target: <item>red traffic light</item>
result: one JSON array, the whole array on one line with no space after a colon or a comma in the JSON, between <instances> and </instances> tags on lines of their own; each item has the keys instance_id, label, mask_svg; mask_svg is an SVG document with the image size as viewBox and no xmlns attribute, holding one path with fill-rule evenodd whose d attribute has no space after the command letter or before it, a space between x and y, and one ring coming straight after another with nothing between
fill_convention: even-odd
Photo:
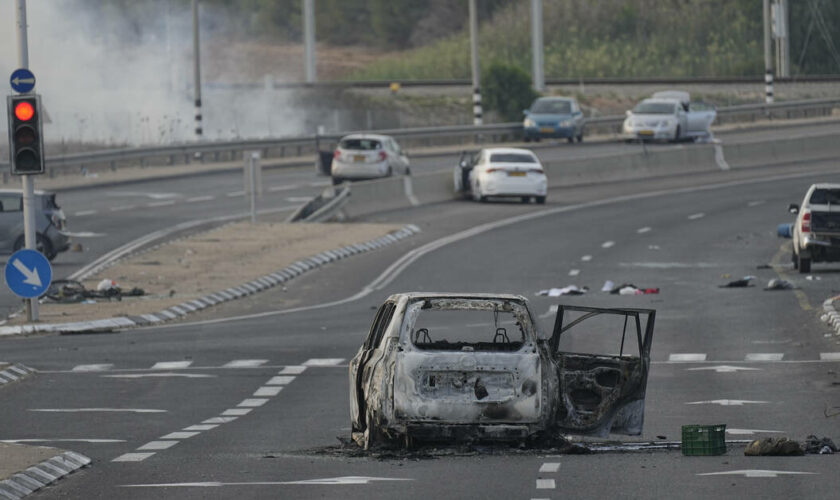
<instances>
[{"instance_id":1,"label":"red traffic light","mask_svg":"<svg viewBox=\"0 0 840 500\"><path fill-rule=\"evenodd\" d=\"M18 120L24 121L28 121L32 119L35 113L34 106L30 102L26 101L22 101L17 103L14 110L15 115Z\"/></svg>"}]
</instances>

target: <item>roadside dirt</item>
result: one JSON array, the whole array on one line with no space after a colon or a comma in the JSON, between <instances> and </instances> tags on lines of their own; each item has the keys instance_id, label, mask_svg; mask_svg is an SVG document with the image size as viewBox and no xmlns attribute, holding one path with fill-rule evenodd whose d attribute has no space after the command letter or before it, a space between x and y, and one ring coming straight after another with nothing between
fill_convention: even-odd
<instances>
[{"instance_id":1,"label":"roadside dirt","mask_svg":"<svg viewBox=\"0 0 840 500\"><path fill-rule=\"evenodd\" d=\"M374 224L293 224L264 222L253 225L248 222L237 222L165 244L150 251L138 254L102 271L84 282L86 289L94 290L102 279L114 280L125 292L136 287L144 290L146 295L137 297L123 297L121 301L100 299L93 303L42 303L40 310L41 323L67 323L157 312L177 304L248 282L258 277L278 271L292 262L329 250L374 239L400 229L398 225ZM11 325L24 323L25 317L19 316L6 323Z\"/></svg>"}]
</instances>

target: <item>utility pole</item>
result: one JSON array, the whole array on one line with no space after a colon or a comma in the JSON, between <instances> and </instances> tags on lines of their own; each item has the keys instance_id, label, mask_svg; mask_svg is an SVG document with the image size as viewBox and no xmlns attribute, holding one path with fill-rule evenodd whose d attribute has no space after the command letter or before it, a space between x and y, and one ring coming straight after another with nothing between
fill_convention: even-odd
<instances>
[{"instance_id":1,"label":"utility pole","mask_svg":"<svg viewBox=\"0 0 840 500\"><path fill-rule=\"evenodd\" d=\"M474 125L483 125L480 83L478 43L478 19L476 7L476 0L469 0L469 22L470 32L471 54L472 85L473 89L473 105Z\"/></svg>"},{"instance_id":2,"label":"utility pole","mask_svg":"<svg viewBox=\"0 0 840 500\"><path fill-rule=\"evenodd\" d=\"M778 74L777 76L781 78L787 78L790 76L789 59L789 25L788 0L777 0L775 13L776 17L774 25L777 44Z\"/></svg>"},{"instance_id":3,"label":"utility pole","mask_svg":"<svg viewBox=\"0 0 840 500\"><path fill-rule=\"evenodd\" d=\"M531 0L531 23L532 45L532 73L534 91L541 92L545 91L544 62L543 27L542 4L542 0Z\"/></svg>"},{"instance_id":4,"label":"utility pole","mask_svg":"<svg viewBox=\"0 0 840 500\"><path fill-rule=\"evenodd\" d=\"M202 122L201 82L200 73L200 51L199 28L199 9L198 0L192 0L193 29L194 69L194 83L195 105L195 133L198 140L202 138L203 131Z\"/></svg>"},{"instance_id":5,"label":"utility pole","mask_svg":"<svg viewBox=\"0 0 840 500\"><path fill-rule=\"evenodd\" d=\"M30 175L22 175L22 196L24 227L24 238L25 248L35 250L37 241L35 220L34 177ZM18 68L29 69L27 24L26 13L26 0L17 0L16 11L16 26L18 49ZM37 298L25 299L26 307L27 321L31 322L39 320L39 303Z\"/></svg>"},{"instance_id":6,"label":"utility pole","mask_svg":"<svg viewBox=\"0 0 840 500\"><path fill-rule=\"evenodd\" d=\"M771 40L771 15L770 0L763 0L763 14L764 36L764 51L765 73L765 102L769 104L774 102L773 77L773 62Z\"/></svg>"},{"instance_id":7,"label":"utility pole","mask_svg":"<svg viewBox=\"0 0 840 500\"><path fill-rule=\"evenodd\" d=\"M314 0L303 0L304 43L305 73L306 83L313 83L317 80L316 69L315 25Z\"/></svg>"}]
</instances>

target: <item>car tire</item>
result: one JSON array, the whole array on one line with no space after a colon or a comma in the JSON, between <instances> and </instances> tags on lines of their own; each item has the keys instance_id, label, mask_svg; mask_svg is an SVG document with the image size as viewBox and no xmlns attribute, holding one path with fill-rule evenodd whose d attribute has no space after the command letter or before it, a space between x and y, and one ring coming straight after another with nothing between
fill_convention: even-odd
<instances>
[{"instance_id":1,"label":"car tire","mask_svg":"<svg viewBox=\"0 0 840 500\"><path fill-rule=\"evenodd\" d=\"M798 260L798 264L799 272L805 274L810 272L811 264L811 259L807 258L804 258L800 256Z\"/></svg>"},{"instance_id":2,"label":"car tire","mask_svg":"<svg viewBox=\"0 0 840 500\"><path fill-rule=\"evenodd\" d=\"M537 205L538 204L545 204L546 200L546 196L537 196L535 197Z\"/></svg>"},{"instance_id":3,"label":"car tire","mask_svg":"<svg viewBox=\"0 0 840 500\"><path fill-rule=\"evenodd\" d=\"M57 255L48 239L39 233L36 236L36 250L41 253L51 262ZM14 245L14 250L15 252L25 247L25 240L24 236L20 236L16 241Z\"/></svg>"},{"instance_id":4,"label":"car tire","mask_svg":"<svg viewBox=\"0 0 840 500\"><path fill-rule=\"evenodd\" d=\"M526 204L530 203L531 197L529 196L522 196L520 199L521 203Z\"/></svg>"},{"instance_id":5,"label":"car tire","mask_svg":"<svg viewBox=\"0 0 840 500\"><path fill-rule=\"evenodd\" d=\"M583 133L581 130L581 132L577 137L577 141L578 143L582 143L583 141Z\"/></svg>"},{"instance_id":6,"label":"car tire","mask_svg":"<svg viewBox=\"0 0 840 500\"><path fill-rule=\"evenodd\" d=\"M569 143L573 143L574 141L574 136L569 136L571 137L567 137L567 142Z\"/></svg>"}]
</instances>

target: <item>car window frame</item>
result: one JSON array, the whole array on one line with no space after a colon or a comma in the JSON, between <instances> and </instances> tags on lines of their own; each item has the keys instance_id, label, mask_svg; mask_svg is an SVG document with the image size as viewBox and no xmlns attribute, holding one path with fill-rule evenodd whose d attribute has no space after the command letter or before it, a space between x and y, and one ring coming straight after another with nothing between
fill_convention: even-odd
<instances>
[{"instance_id":1,"label":"car window frame","mask_svg":"<svg viewBox=\"0 0 840 500\"><path fill-rule=\"evenodd\" d=\"M2 210L0 210L0 213L19 213L23 211L22 202L22 195L18 195L14 193L4 193L0 195L0 202L2 202ZM1 198L8 196L10 199L13 198L16 200L17 209L8 210L6 202Z\"/></svg>"}]
</instances>

